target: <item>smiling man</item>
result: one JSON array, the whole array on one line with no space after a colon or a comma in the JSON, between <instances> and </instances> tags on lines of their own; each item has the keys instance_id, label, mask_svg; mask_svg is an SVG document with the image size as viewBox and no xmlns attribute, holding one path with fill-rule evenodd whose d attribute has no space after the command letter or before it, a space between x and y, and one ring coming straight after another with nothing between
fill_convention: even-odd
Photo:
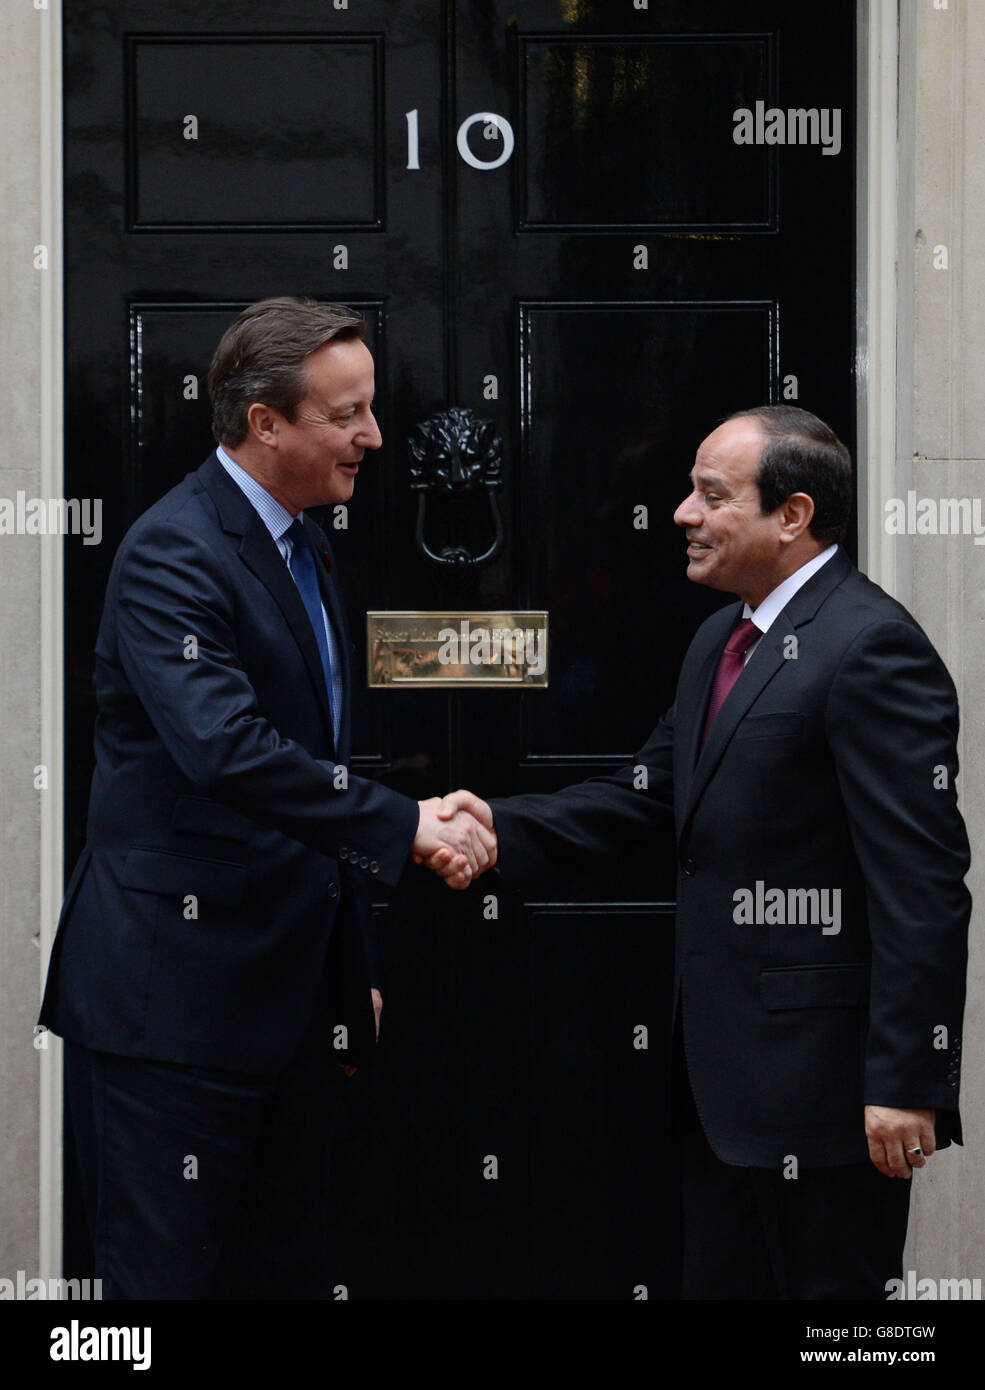
<instances>
[{"instance_id":1,"label":"smiling man","mask_svg":"<svg viewBox=\"0 0 985 1390\"><path fill-rule=\"evenodd\" d=\"M329 1298L326 1185L332 1078L372 1059L382 1003L373 974L369 885L396 883L412 850L419 859L447 846L463 875L489 866L493 838L466 813L451 823L437 820L438 799L420 803L348 771L352 699L349 642L328 540L306 509L350 500L363 457L382 443L373 411L374 371L360 318L346 307L278 297L250 306L229 326L208 374L217 450L136 522L120 544L110 575L94 659L98 711L86 847L68 884L39 1022L64 1038L66 1081L96 1265L105 1298Z\"/></svg>"},{"instance_id":2,"label":"smiling man","mask_svg":"<svg viewBox=\"0 0 985 1390\"><path fill-rule=\"evenodd\" d=\"M844 499L823 497L818 481L812 478L812 490L816 498L799 491L781 499L768 457L760 470L760 456L763 451L763 426L757 415L739 415L715 430L699 447L691 475L692 492L675 513L674 522L685 530L690 581L741 595L753 609L790 576L816 560L816 568L835 551L831 539L837 539L841 529L827 520L832 502L840 520ZM851 487L851 466L846 454L835 478L847 488Z\"/></svg>"},{"instance_id":3,"label":"smiling man","mask_svg":"<svg viewBox=\"0 0 985 1390\"><path fill-rule=\"evenodd\" d=\"M960 1134L958 1098L970 896L964 884L970 851L956 796L958 709L953 683L929 640L908 612L856 569L840 545L851 511L852 473L849 452L825 423L799 407L767 406L734 415L702 441L676 521L686 534L688 578L739 597L701 625L685 657L674 704L627 769L553 793L485 802L465 791L445 797L446 815L468 807L499 834L499 870L508 888L596 859L618 863L647 852L655 835L674 835L678 852L673 1084L683 1178L685 1299L882 1299L901 1273L912 1173ZM818 913L786 915L776 902L839 902L838 932ZM467 878L440 849L428 862L458 888Z\"/></svg>"}]
</instances>

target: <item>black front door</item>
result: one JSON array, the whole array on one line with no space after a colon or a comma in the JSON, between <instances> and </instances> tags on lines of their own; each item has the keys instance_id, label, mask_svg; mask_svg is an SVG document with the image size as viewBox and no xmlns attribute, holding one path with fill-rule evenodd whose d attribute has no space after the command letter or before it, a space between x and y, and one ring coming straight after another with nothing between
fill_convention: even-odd
<instances>
[{"instance_id":1,"label":"black front door","mask_svg":"<svg viewBox=\"0 0 985 1390\"><path fill-rule=\"evenodd\" d=\"M529 0L407 0L173 1L65 0L67 496L103 498L103 545L67 551L68 863L81 848L91 763L91 656L108 569L119 537L136 515L201 461L211 447L204 373L218 336L240 306L270 294L300 293L359 307L376 357L384 449L365 464L345 515L328 514L363 671L367 611L548 610L550 675L547 690L364 690L353 767L421 798L464 784L488 795L550 789L626 762L672 699L679 661L696 626L722 599L685 581L682 546L671 520L699 441L728 411L768 400L798 400L855 441L854 3L802 7L775 0ZM646 862L614 862L510 900L491 877L454 896L418 870L379 912L387 959L384 1042L375 1071L339 1083L334 1268L352 1297L675 1297L678 1251L673 1161L664 1096L673 913L672 845L655 844ZM501 440L503 546L478 570L442 563L442 552L480 552L493 534L488 496L430 497L422 536L408 442L417 425L452 406L470 410ZM86 1263L69 1159L66 1263Z\"/></svg>"}]
</instances>

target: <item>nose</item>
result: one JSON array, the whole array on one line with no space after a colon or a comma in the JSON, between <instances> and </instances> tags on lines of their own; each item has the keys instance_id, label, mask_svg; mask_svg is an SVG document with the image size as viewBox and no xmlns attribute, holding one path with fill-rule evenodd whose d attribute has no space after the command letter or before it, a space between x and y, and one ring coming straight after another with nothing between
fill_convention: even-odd
<instances>
[{"instance_id":1,"label":"nose","mask_svg":"<svg viewBox=\"0 0 985 1390\"><path fill-rule=\"evenodd\" d=\"M676 510L673 517L674 523L681 527L695 527L701 524L702 517L696 491L692 491L681 503Z\"/></svg>"},{"instance_id":2,"label":"nose","mask_svg":"<svg viewBox=\"0 0 985 1390\"><path fill-rule=\"evenodd\" d=\"M375 417L372 412L369 412L369 421L359 437L362 447L372 450L379 449L382 444L382 435Z\"/></svg>"}]
</instances>

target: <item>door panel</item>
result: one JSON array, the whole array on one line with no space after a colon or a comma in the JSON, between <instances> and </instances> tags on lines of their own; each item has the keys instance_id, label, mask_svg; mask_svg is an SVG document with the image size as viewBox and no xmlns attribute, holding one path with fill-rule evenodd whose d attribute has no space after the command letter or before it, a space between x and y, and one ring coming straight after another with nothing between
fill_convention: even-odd
<instances>
[{"instance_id":1,"label":"door panel","mask_svg":"<svg viewBox=\"0 0 985 1390\"><path fill-rule=\"evenodd\" d=\"M770 34L736 38L703 35L633 38L557 34L549 38L520 35L518 56L519 100L522 128L519 224L524 230L627 231L641 228L755 231L775 230L774 163L766 146L755 149L751 159L734 144L732 112L771 91L774 57ZM583 170L583 178L571 179L573 169Z\"/></svg>"},{"instance_id":2,"label":"door panel","mask_svg":"<svg viewBox=\"0 0 985 1390\"><path fill-rule=\"evenodd\" d=\"M547 690L526 696L531 718L520 756L525 769L546 758L576 776L599 761L627 760L654 725L639 697L640 665L666 664L662 683L673 677L697 624L721 601L683 578L679 534L670 519L683 494L683 472L670 464L683 458L703 423L682 411L697 361L711 384L702 406L714 420L742 402L769 397L775 313L773 304L697 304L682 300L662 303L519 304L522 375L525 391L516 486L524 505L523 554L528 573L530 597L549 609L552 670L559 673ZM645 717L637 728L626 724L624 715L638 706ZM647 530L634 527L636 507L647 508Z\"/></svg>"},{"instance_id":3,"label":"door panel","mask_svg":"<svg viewBox=\"0 0 985 1390\"><path fill-rule=\"evenodd\" d=\"M129 188L132 230L206 229L330 229L383 227L383 36L364 37L131 37L128 43L131 153Z\"/></svg>"},{"instance_id":4,"label":"door panel","mask_svg":"<svg viewBox=\"0 0 985 1390\"><path fill-rule=\"evenodd\" d=\"M817 17L783 0L653 0L644 12L621 0L355 0L343 11L323 1L198 0L64 0L65 99L67 495L103 497L104 545L67 544L67 867L82 849L92 747L91 659L109 564L126 526L212 449L204 376L218 336L240 307L267 294L296 293L352 304L367 317L385 447L364 466L342 530L328 511L360 672L365 672L367 610L549 610L551 676L546 690L363 690L354 710L354 768L420 798L463 784L489 795L552 789L626 762L672 700L680 660L698 624L724 599L685 580L682 544L672 522L698 442L730 410L787 396L816 411L854 443L854 2L832 0ZM384 1045L375 1069L338 1082L332 1270L354 1297L593 1297L676 1297L679 1234L665 1088L673 932L673 845L656 843L649 854L504 896L492 877L455 896L416 870L377 912L386 953ZM487 566L458 572L421 554L407 440L418 424L455 405L491 422L502 445L503 548ZM733 112L757 105L842 110L842 148L835 158L816 146L736 145ZM490 534L486 499L432 498L426 515L429 544L482 549ZM85 1273L87 1254L67 1147L66 1271Z\"/></svg>"}]
</instances>

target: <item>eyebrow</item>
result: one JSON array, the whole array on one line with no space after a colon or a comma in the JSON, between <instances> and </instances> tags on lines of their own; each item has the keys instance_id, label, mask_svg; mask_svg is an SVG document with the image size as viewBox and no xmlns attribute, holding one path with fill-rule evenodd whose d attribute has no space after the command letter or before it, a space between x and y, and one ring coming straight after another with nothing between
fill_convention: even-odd
<instances>
[{"instance_id":1,"label":"eyebrow","mask_svg":"<svg viewBox=\"0 0 985 1390\"><path fill-rule=\"evenodd\" d=\"M728 486L725 480L721 476L710 473L702 473L695 477L693 468L687 476L695 483L699 483L703 486L708 487L715 487L728 492Z\"/></svg>"}]
</instances>

